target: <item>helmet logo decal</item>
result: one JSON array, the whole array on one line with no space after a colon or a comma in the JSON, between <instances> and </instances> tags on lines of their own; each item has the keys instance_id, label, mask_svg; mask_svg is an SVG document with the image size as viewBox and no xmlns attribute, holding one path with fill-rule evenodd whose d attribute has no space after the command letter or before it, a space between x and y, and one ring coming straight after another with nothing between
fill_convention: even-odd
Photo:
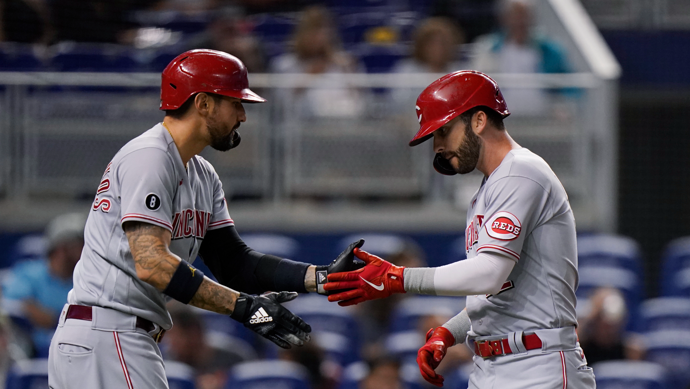
<instances>
[{"instance_id":1,"label":"helmet logo decal","mask_svg":"<svg viewBox=\"0 0 690 389\"><path fill-rule=\"evenodd\" d=\"M419 106L415 106L416 110L419 111L420 111L418 118L418 122L421 124L422 117L421 108Z\"/></svg>"}]
</instances>

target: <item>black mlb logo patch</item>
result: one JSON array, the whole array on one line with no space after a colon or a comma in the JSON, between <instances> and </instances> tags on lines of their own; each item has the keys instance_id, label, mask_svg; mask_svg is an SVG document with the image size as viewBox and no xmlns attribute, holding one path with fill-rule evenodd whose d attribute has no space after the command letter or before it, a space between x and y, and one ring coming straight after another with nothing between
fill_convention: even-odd
<instances>
[{"instance_id":1,"label":"black mlb logo patch","mask_svg":"<svg viewBox=\"0 0 690 389\"><path fill-rule=\"evenodd\" d=\"M151 193L149 194L148 194L145 200L145 204L148 209L154 211L160 208L161 202L160 198L155 194Z\"/></svg>"}]
</instances>

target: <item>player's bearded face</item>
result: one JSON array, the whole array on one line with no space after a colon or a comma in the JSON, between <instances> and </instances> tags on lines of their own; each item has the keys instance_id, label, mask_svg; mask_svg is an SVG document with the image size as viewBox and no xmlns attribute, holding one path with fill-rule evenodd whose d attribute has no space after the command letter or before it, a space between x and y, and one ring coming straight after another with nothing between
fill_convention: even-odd
<instances>
[{"instance_id":1,"label":"player's bearded face","mask_svg":"<svg viewBox=\"0 0 690 389\"><path fill-rule=\"evenodd\" d=\"M462 142L456 151L454 151L445 157L450 160L453 167L458 174L466 174L471 172L476 168L479 158L481 149L482 141L471 129L471 125L464 125L465 136ZM457 161L457 165L452 162L452 158Z\"/></svg>"},{"instance_id":2,"label":"player's bearded face","mask_svg":"<svg viewBox=\"0 0 690 389\"><path fill-rule=\"evenodd\" d=\"M207 128L211 138L210 146L214 149L220 151L225 151L229 150L238 144L240 139L238 129L240 125L239 121L232 127L229 126L226 121L218 120L217 115L210 115L207 120Z\"/></svg>"}]
</instances>

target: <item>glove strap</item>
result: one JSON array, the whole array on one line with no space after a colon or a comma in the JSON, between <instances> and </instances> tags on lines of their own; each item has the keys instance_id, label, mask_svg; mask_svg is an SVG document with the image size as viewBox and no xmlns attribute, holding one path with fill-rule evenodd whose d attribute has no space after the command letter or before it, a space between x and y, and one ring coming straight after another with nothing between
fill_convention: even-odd
<instances>
[{"instance_id":1,"label":"glove strap","mask_svg":"<svg viewBox=\"0 0 690 389\"><path fill-rule=\"evenodd\" d=\"M404 286L404 271L405 267L401 266L391 266L387 273L387 276L392 293L406 293Z\"/></svg>"},{"instance_id":2,"label":"glove strap","mask_svg":"<svg viewBox=\"0 0 690 389\"><path fill-rule=\"evenodd\" d=\"M327 280L328 270L328 266L316 266L315 277L316 278L317 292L319 294L326 295L327 293L325 289L324 290L324 285L328 282Z\"/></svg>"},{"instance_id":3,"label":"glove strap","mask_svg":"<svg viewBox=\"0 0 690 389\"><path fill-rule=\"evenodd\" d=\"M244 323L250 314L249 309L250 309L253 298L252 296L244 293L240 293L240 297L237 298L234 309L230 317L235 320L239 322Z\"/></svg>"}]
</instances>

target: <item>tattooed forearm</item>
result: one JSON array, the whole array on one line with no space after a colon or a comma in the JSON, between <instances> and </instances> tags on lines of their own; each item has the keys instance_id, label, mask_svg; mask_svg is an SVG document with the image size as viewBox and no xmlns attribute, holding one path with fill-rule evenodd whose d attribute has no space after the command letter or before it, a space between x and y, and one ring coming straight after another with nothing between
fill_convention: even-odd
<instances>
[{"instance_id":1,"label":"tattooed forearm","mask_svg":"<svg viewBox=\"0 0 690 389\"><path fill-rule=\"evenodd\" d=\"M164 290L168 284L181 260L167 249L170 242L171 235L169 231L157 226L146 223L138 222L126 222L123 227L128 238L130 248L135 264L137 275L141 280L150 284L160 291Z\"/></svg>"},{"instance_id":2,"label":"tattooed forearm","mask_svg":"<svg viewBox=\"0 0 690 389\"><path fill-rule=\"evenodd\" d=\"M181 259L168 250L171 239L171 233L167 230L144 222L128 222L122 225L127 236L130 248L135 264L137 275L141 280L150 284L160 291L165 290L180 263ZM190 302L190 304L201 308L223 314L231 314L235 306L235 301L240 294L217 283L206 277Z\"/></svg>"},{"instance_id":3,"label":"tattooed forearm","mask_svg":"<svg viewBox=\"0 0 690 389\"><path fill-rule=\"evenodd\" d=\"M230 315L234 309L236 300L239 296L239 294L231 289L214 282L205 276L204 280L189 304L201 308L223 314Z\"/></svg>"}]
</instances>

